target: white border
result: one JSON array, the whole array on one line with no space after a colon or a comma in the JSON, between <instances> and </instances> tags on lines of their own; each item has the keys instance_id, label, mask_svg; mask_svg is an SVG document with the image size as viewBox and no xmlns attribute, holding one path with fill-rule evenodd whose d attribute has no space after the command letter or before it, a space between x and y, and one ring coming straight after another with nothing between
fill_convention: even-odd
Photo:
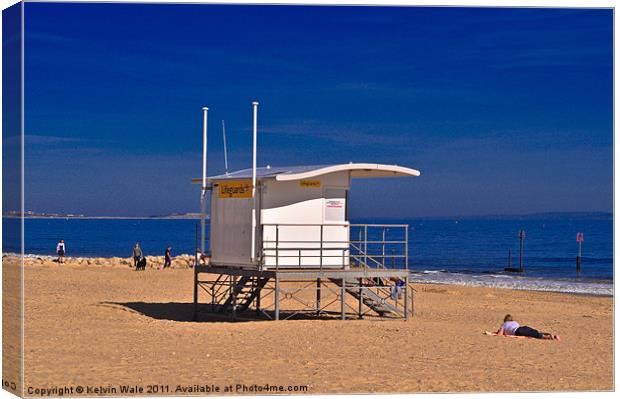
<instances>
[{"instance_id":1,"label":"white border","mask_svg":"<svg viewBox=\"0 0 620 399\"><path fill-rule=\"evenodd\" d=\"M537 1L490 1L486 0L470 1L441 1L433 0L417 1L413 0L369 1L342 0L336 1L297 0L279 1L250 0L238 1L230 0L208 1L191 0L177 1L160 1L156 0L146 1L129 0L125 1L92 1L64 0L61 2L74 2L83 3L88 2L111 3L179 3L218 4L280 4L303 5L366 5L389 6L460 6L483 7L548 7L571 8L585 7L590 8L615 8L617 2L601 0L581 1L570 0L558 1L543 0ZM497 398L531 398L540 396L571 399L578 398L612 398L613 393L559 393L534 394L530 393L502 394L493 393L485 394L458 394L464 398L478 398L482 396ZM615 183L618 170L615 160L615 156L618 144L615 138L617 123L616 116L616 96L618 86L616 76L615 50L619 41L619 35L615 27L615 10L614 13L614 163L614 216L616 212L616 204L615 199L618 188ZM24 125L24 77L23 72L24 50L24 18L22 6L22 134L22 212L24 208L24 137L23 133ZM620 224L614 219L614 277L616 269L615 255L619 244L615 239L620 231ZM615 371L618 364L618 355L615 349L615 333L614 335L614 383L617 390L618 384L618 375ZM415 394L419 398L449 398L454 394ZM0 0L3 9L18 2L9 0ZM15 397L6 391L0 389L0 398ZM410 395L389 395L392 398L404 398ZM338 395L342 398L360 397L358 395ZM312 395L321 399L330 395ZM617 327L617 316L614 305L615 325ZM22 218L22 250L24 243ZM21 307L22 318L24 315L23 300ZM22 264L22 294L24 287ZM264 396L254 396L254 398L272 398ZM30 0L27 2L44 2L39 0ZM22 368L23 366L23 353L24 349L22 344ZM386 399L388 395L376 395ZM25 389L24 384L22 372L22 388ZM3 142L0 134L0 149ZM1 181L1 163L0 165L0 183ZM0 226L0 244L2 231Z\"/></svg>"}]
</instances>

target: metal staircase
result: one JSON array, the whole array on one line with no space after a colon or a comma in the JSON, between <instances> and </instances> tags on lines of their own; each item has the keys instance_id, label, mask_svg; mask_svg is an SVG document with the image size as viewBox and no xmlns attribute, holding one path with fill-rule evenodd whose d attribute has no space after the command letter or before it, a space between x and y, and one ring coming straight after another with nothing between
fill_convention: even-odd
<instances>
[{"instance_id":1,"label":"metal staircase","mask_svg":"<svg viewBox=\"0 0 620 399\"><path fill-rule=\"evenodd\" d=\"M383 247L382 254L378 255L369 254L368 247L366 244L368 231L365 229L363 242L360 235L359 241L353 241L350 243L351 253L350 251L351 266L355 268L389 270L385 262L391 257L385 255L385 231L384 229L382 241L378 241ZM391 290L393 288L389 285L375 285L376 293L370 289L363 290L363 296L362 300L365 305L374 311L380 316L391 314L397 316L403 316L405 312L399 300L393 304L387 302L391 297ZM354 279L345 279L345 288L348 293L358 300L360 296L359 282ZM333 278L333 282L342 288L342 280ZM405 265L407 264L406 255L405 257ZM393 257L391 262L394 263Z\"/></svg>"},{"instance_id":2,"label":"metal staircase","mask_svg":"<svg viewBox=\"0 0 620 399\"><path fill-rule=\"evenodd\" d=\"M386 302L390 296L390 291L384 288L379 291L387 294L387 298L383 298L379 295L366 287L365 287L360 290L360 285L356 279L344 279L345 289L350 295L359 300L360 298L360 291L362 296L362 302L369 308L376 312L380 316L384 316L391 313L392 315L403 316L403 310ZM342 288L343 279L332 278L331 281Z\"/></svg>"},{"instance_id":3,"label":"metal staircase","mask_svg":"<svg viewBox=\"0 0 620 399\"><path fill-rule=\"evenodd\" d=\"M220 308L220 312L223 313L232 311L237 312L242 312L248 309L251 304L258 296L269 280L269 277L264 277L242 276L240 279L233 282L230 293L225 301Z\"/></svg>"}]
</instances>

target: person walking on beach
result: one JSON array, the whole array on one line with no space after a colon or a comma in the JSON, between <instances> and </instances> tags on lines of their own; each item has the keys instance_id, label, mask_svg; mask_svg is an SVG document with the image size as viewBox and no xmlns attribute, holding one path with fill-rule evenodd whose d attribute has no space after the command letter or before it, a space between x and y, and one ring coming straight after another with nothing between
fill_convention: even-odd
<instances>
[{"instance_id":1,"label":"person walking on beach","mask_svg":"<svg viewBox=\"0 0 620 399\"><path fill-rule=\"evenodd\" d=\"M63 239L62 239L57 243L57 247L56 249L58 256L58 263L64 263L65 251L65 244Z\"/></svg>"},{"instance_id":2,"label":"person walking on beach","mask_svg":"<svg viewBox=\"0 0 620 399\"><path fill-rule=\"evenodd\" d=\"M540 332L533 328L526 326L521 326L515 321L513 319L511 315L507 314L504 318L504 323L502 324L497 332L498 335L506 335L523 336L541 339L556 340L560 340L559 336L544 332Z\"/></svg>"},{"instance_id":3,"label":"person walking on beach","mask_svg":"<svg viewBox=\"0 0 620 399\"><path fill-rule=\"evenodd\" d=\"M137 241L133 249L134 268L136 268L138 263L143 256L143 254L138 242Z\"/></svg>"},{"instance_id":4,"label":"person walking on beach","mask_svg":"<svg viewBox=\"0 0 620 399\"><path fill-rule=\"evenodd\" d=\"M171 267L171 248L172 247L168 246L165 251L165 259L162 269L164 269L167 267Z\"/></svg>"}]
</instances>

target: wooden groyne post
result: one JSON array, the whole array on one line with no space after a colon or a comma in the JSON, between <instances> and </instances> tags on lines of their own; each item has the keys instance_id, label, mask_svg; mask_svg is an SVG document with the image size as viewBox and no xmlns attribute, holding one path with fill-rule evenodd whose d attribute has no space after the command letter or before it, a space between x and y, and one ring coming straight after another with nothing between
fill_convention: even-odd
<instances>
[{"instance_id":1,"label":"wooden groyne post","mask_svg":"<svg viewBox=\"0 0 620 399\"><path fill-rule=\"evenodd\" d=\"M522 273L523 271L523 241L525 237L525 232L524 230L520 230L519 234L520 246L519 252L520 250L519 259L519 272Z\"/></svg>"},{"instance_id":2,"label":"wooden groyne post","mask_svg":"<svg viewBox=\"0 0 620 399\"><path fill-rule=\"evenodd\" d=\"M584 234L580 232L578 232L576 238L576 240L578 244L578 255L576 259L576 271L580 273L581 266L582 246L582 244L584 240Z\"/></svg>"}]
</instances>

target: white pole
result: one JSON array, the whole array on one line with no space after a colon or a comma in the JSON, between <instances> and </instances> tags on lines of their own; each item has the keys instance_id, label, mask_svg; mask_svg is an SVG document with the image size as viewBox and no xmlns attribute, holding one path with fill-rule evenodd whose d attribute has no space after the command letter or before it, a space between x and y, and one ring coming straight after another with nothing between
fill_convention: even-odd
<instances>
[{"instance_id":1,"label":"white pole","mask_svg":"<svg viewBox=\"0 0 620 399\"><path fill-rule=\"evenodd\" d=\"M207 177L207 129L208 111L208 107L203 107L203 148L202 171L202 181L201 204L201 254L205 254L205 241L206 209Z\"/></svg>"},{"instance_id":2,"label":"white pole","mask_svg":"<svg viewBox=\"0 0 620 399\"><path fill-rule=\"evenodd\" d=\"M256 101L252 102L253 110L253 156L252 179L252 196L253 200L252 209L252 235L251 254L251 258L252 262L256 262L256 178L257 148L257 111L259 103Z\"/></svg>"},{"instance_id":3,"label":"white pole","mask_svg":"<svg viewBox=\"0 0 620 399\"><path fill-rule=\"evenodd\" d=\"M223 119L222 122L223 139L224 153L225 169L225 173L227 176L229 172L228 169L227 150L227 145L225 127L225 122Z\"/></svg>"}]
</instances>

